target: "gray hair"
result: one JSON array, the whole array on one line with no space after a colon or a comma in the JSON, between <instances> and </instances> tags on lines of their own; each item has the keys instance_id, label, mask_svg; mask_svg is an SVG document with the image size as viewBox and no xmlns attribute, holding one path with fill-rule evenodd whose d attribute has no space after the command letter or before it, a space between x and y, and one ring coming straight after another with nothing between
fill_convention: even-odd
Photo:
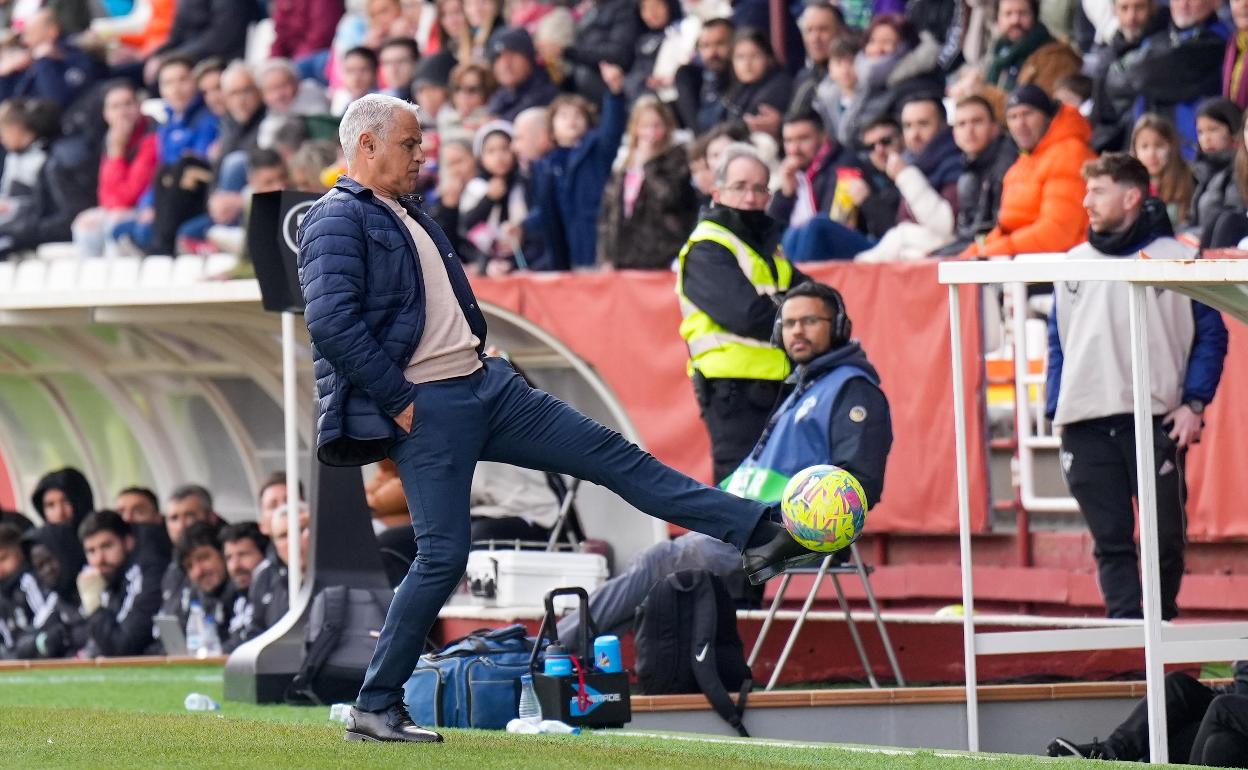
<instances>
[{"instance_id":1,"label":"gray hair","mask_svg":"<svg viewBox=\"0 0 1248 770\"><path fill-rule=\"evenodd\" d=\"M420 121L420 112L418 106L393 96L373 93L362 96L351 103L342 117L339 127L339 141L349 168L353 161L359 138L366 133L371 134L383 143L386 139L396 111L401 110L407 111Z\"/></svg>"},{"instance_id":2,"label":"gray hair","mask_svg":"<svg viewBox=\"0 0 1248 770\"><path fill-rule=\"evenodd\" d=\"M734 142L723 149L719 164L715 171L714 183L716 188L722 188L726 182L728 169L732 162L740 158L748 158L757 164L770 176L770 168L756 148L751 144L744 142Z\"/></svg>"},{"instance_id":3,"label":"gray hair","mask_svg":"<svg viewBox=\"0 0 1248 770\"><path fill-rule=\"evenodd\" d=\"M300 79L296 68L290 59L278 57L266 60L256 69L256 79L261 81L272 72L279 71L284 73L293 81L297 83Z\"/></svg>"},{"instance_id":4,"label":"gray hair","mask_svg":"<svg viewBox=\"0 0 1248 770\"><path fill-rule=\"evenodd\" d=\"M233 60L222 72L220 77L223 84L227 78L240 74L246 75L248 81L252 83L253 87L257 84L251 68L246 63L241 60Z\"/></svg>"}]
</instances>

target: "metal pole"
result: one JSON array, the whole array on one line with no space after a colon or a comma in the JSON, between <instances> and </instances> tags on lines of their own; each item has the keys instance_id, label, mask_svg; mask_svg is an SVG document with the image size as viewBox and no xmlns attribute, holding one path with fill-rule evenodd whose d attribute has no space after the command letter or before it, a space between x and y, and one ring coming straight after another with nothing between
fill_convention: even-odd
<instances>
[{"instance_id":1,"label":"metal pole","mask_svg":"<svg viewBox=\"0 0 1248 770\"><path fill-rule=\"evenodd\" d=\"M299 519L302 503L299 492L298 411L298 397L295 328L295 313L282 312L282 325L283 400L285 439L285 461L287 497L286 514L288 518L288 582L290 607L294 605L301 581L301 535Z\"/></svg>"},{"instance_id":2,"label":"metal pole","mask_svg":"<svg viewBox=\"0 0 1248 770\"><path fill-rule=\"evenodd\" d=\"M781 583L766 617L761 627L747 662L748 666L753 667L761 651L765 639L777 614L780 610L783 600L792 577L792 573L786 572L783 577Z\"/></svg>"},{"instance_id":3,"label":"metal pole","mask_svg":"<svg viewBox=\"0 0 1248 770\"><path fill-rule=\"evenodd\" d=\"M822 560L814 581L780 656L777 661L765 690L770 691L774 688L784 667L810 611L820 585L828 570L832 558L830 554Z\"/></svg>"},{"instance_id":4,"label":"metal pole","mask_svg":"<svg viewBox=\"0 0 1248 770\"><path fill-rule=\"evenodd\" d=\"M976 654L973 614L974 610L972 573L971 534L967 448L965 394L959 284L949 284L949 304L955 428L955 443L959 512L959 541L963 607L964 611L963 628L966 706L967 710L967 747L969 751L979 751Z\"/></svg>"},{"instance_id":5,"label":"metal pole","mask_svg":"<svg viewBox=\"0 0 1248 770\"><path fill-rule=\"evenodd\" d=\"M1156 517L1156 488L1150 362L1147 336L1147 293L1151 287L1141 283L1130 283L1129 288L1129 308L1137 473L1137 497L1139 506L1145 643L1146 695L1148 709L1150 761L1154 763L1167 763L1168 755L1160 599L1159 550Z\"/></svg>"}]
</instances>

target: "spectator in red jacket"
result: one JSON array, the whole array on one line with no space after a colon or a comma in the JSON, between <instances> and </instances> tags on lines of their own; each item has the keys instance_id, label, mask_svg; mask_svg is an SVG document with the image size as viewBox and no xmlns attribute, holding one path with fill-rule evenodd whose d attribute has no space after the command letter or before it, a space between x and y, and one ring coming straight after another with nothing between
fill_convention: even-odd
<instances>
[{"instance_id":1,"label":"spectator in red jacket","mask_svg":"<svg viewBox=\"0 0 1248 770\"><path fill-rule=\"evenodd\" d=\"M275 37L270 52L270 56L292 59L300 59L329 49L338 23L345 11L343 0L274 0L270 6L270 15L273 21Z\"/></svg>"},{"instance_id":2,"label":"spectator in red jacket","mask_svg":"<svg viewBox=\"0 0 1248 770\"><path fill-rule=\"evenodd\" d=\"M154 178L157 165L157 139L149 120L141 114L139 97L133 84L118 80L105 91L103 114L108 127L100 164L97 198L99 205L80 213L72 225L73 238L81 256L102 257L110 246L108 236L116 224L132 217L139 200Z\"/></svg>"}]
</instances>

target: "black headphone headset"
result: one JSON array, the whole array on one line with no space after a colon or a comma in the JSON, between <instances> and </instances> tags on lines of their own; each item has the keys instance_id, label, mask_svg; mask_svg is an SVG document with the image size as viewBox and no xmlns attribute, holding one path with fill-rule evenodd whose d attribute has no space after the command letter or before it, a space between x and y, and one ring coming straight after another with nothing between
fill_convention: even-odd
<instances>
[{"instance_id":1,"label":"black headphone headset","mask_svg":"<svg viewBox=\"0 0 1248 770\"><path fill-rule=\"evenodd\" d=\"M833 308L831 349L835 349L848 343L852 337L852 322L848 315L842 295L834 288L825 284L814 282L805 282L794 289L805 287L802 292L796 295L791 291L780 299L773 325L771 344L775 347L783 349L782 319L782 308L785 301L791 296L815 296Z\"/></svg>"}]
</instances>

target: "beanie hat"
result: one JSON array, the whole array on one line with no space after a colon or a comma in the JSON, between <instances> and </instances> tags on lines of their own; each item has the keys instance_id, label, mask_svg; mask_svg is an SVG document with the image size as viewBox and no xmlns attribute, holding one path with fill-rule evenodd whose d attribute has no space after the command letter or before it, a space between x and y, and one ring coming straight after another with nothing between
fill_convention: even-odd
<instances>
[{"instance_id":1,"label":"beanie hat","mask_svg":"<svg viewBox=\"0 0 1248 770\"><path fill-rule=\"evenodd\" d=\"M1231 134L1235 135L1241 130L1242 112L1236 104L1229 99L1218 97L1208 99L1201 103L1198 109L1197 117L1204 117L1226 125Z\"/></svg>"},{"instance_id":2,"label":"beanie hat","mask_svg":"<svg viewBox=\"0 0 1248 770\"><path fill-rule=\"evenodd\" d=\"M488 46L490 59L493 60L506 51L520 54L532 62L536 62L536 51L532 39L527 31L521 27L511 27L498 30L491 38Z\"/></svg>"},{"instance_id":3,"label":"beanie hat","mask_svg":"<svg viewBox=\"0 0 1248 770\"><path fill-rule=\"evenodd\" d=\"M1048 95L1045 91L1035 84L1027 84L1017 88L1009 97L1007 104L1007 109L1018 106L1027 106L1037 110L1050 117L1054 116L1058 110L1058 106Z\"/></svg>"}]
</instances>

